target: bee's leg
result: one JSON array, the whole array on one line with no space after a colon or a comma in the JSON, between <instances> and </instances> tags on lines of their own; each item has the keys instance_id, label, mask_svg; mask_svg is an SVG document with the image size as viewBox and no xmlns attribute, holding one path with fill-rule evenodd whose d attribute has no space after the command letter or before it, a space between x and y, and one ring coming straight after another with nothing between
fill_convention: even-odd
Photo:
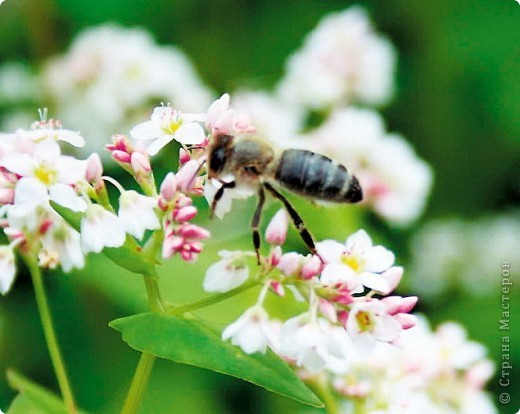
<instances>
[{"instance_id":1,"label":"bee's leg","mask_svg":"<svg viewBox=\"0 0 520 414\"><path fill-rule=\"evenodd\" d=\"M219 201L222 197L226 189L233 188L236 186L236 183L233 181L229 182L222 182L222 186L218 189L212 201L211 207L210 218L213 218L214 212Z\"/></svg>"},{"instance_id":2,"label":"bee's leg","mask_svg":"<svg viewBox=\"0 0 520 414\"><path fill-rule=\"evenodd\" d=\"M317 252L314 240L310 233L307 229L301 217L287 199L279 192L268 183L264 183L265 188L276 198L282 202L290 217L294 225L300 234L302 239L312 254L315 254L319 256Z\"/></svg>"},{"instance_id":3,"label":"bee's leg","mask_svg":"<svg viewBox=\"0 0 520 414\"><path fill-rule=\"evenodd\" d=\"M257 259L257 263L260 264L260 255L259 251L261 242L260 241L260 237L258 229L262 211L265 200L265 194L263 186L260 186L258 192L258 200L256 208L252 219L251 226L252 230L253 242L256 253Z\"/></svg>"}]
</instances>

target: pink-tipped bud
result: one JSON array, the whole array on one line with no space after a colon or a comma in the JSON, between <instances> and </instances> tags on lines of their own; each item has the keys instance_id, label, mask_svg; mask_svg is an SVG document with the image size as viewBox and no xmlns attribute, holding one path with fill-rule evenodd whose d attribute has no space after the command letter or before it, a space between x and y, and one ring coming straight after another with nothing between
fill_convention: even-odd
<instances>
[{"instance_id":1,"label":"pink-tipped bud","mask_svg":"<svg viewBox=\"0 0 520 414\"><path fill-rule=\"evenodd\" d=\"M234 134L235 118L233 109L229 109L222 113L212 127L212 134L216 136L217 135L230 135Z\"/></svg>"},{"instance_id":2,"label":"pink-tipped bud","mask_svg":"<svg viewBox=\"0 0 520 414\"><path fill-rule=\"evenodd\" d=\"M278 281L272 280L270 283L270 287L275 294L281 297L285 296L285 289L283 285Z\"/></svg>"},{"instance_id":3,"label":"pink-tipped bud","mask_svg":"<svg viewBox=\"0 0 520 414\"><path fill-rule=\"evenodd\" d=\"M285 209L280 209L273 217L267 227L265 234L266 241L271 244L280 245L284 244L286 239L289 221L288 216Z\"/></svg>"},{"instance_id":4,"label":"pink-tipped bud","mask_svg":"<svg viewBox=\"0 0 520 414\"><path fill-rule=\"evenodd\" d=\"M324 299L320 299L318 305L320 311L327 319L333 323L337 323L337 315L336 310L333 304L330 302Z\"/></svg>"},{"instance_id":5,"label":"pink-tipped bud","mask_svg":"<svg viewBox=\"0 0 520 414\"><path fill-rule=\"evenodd\" d=\"M417 324L417 320L416 316L411 314L405 313L400 313L392 317L401 325L404 330L409 329L413 327Z\"/></svg>"},{"instance_id":6,"label":"pink-tipped bud","mask_svg":"<svg viewBox=\"0 0 520 414\"><path fill-rule=\"evenodd\" d=\"M384 293L388 294L394 291L399 284L402 278L404 270L402 267L398 266L393 266L381 274L381 275L387 282L389 286L389 291Z\"/></svg>"},{"instance_id":7,"label":"pink-tipped bud","mask_svg":"<svg viewBox=\"0 0 520 414\"><path fill-rule=\"evenodd\" d=\"M133 152L133 149L131 144L127 136L122 134L114 134L112 137L112 144L107 145L106 148L111 151L118 150L126 153L129 154Z\"/></svg>"},{"instance_id":8,"label":"pink-tipped bud","mask_svg":"<svg viewBox=\"0 0 520 414\"><path fill-rule=\"evenodd\" d=\"M193 206L188 206L177 209L179 210L174 210L173 215L174 220L180 223L186 222L189 221L194 218L197 214L197 208Z\"/></svg>"},{"instance_id":9,"label":"pink-tipped bud","mask_svg":"<svg viewBox=\"0 0 520 414\"><path fill-rule=\"evenodd\" d=\"M344 310L343 311L339 311L337 314L338 320L341 325L346 328L347 324L348 316L348 311Z\"/></svg>"},{"instance_id":10,"label":"pink-tipped bud","mask_svg":"<svg viewBox=\"0 0 520 414\"><path fill-rule=\"evenodd\" d=\"M43 235L47 233L48 230L52 227L53 223L54 222L50 219L46 219L41 222L39 230L39 233Z\"/></svg>"},{"instance_id":11,"label":"pink-tipped bud","mask_svg":"<svg viewBox=\"0 0 520 414\"><path fill-rule=\"evenodd\" d=\"M103 173L103 168L100 157L97 153L93 153L87 158L86 169L86 178L88 182L94 184L99 182Z\"/></svg>"},{"instance_id":12,"label":"pink-tipped bud","mask_svg":"<svg viewBox=\"0 0 520 414\"><path fill-rule=\"evenodd\" d=\"M130 161L132 169L136 175L142 174L147 175L152 171L148 155L146 155L140 152L133 152L131 156L131 161Z\"/></svg>"},{"instance_id":13,"label":"pink-tipped bud","mask_svg":"<svg viewBox=\"0 0 520 414\"><path fill-rule=\"evenodd\" d=\"M177 182L175 177L173 173L169 172L166 176L161 184L160 189L160 194L163 199L167 201L172 201L177 191Z\"/></svg>"},{"instance_id":14,"label":"pink-tipped bud","mask_svg":"<svg viewBox=\"0 0 520 414\"><path fill-rule=\"evenodd\" d=\"M337 290L336 294L333 298L332 300L337 303L343 305L348 305L354 302L353 298L351 294L351 290L346 286L348 285L340 285Z\"/></svg>"},{"instance_id":15,"label":"pink-tipped bud","mask_svg":"<svg viewBox=\"0 0 520 414\"><path fill-rule=\"evenodd\" d=\"M302 256L294 252L284 254L281 258L277 266L286 276L293 276L297 275L300 269L301 261Z\"/></svg>"},{"instance_id":16,"label":"pink-tipped bud","mask_svg":"<svg viewBox=\"0 0 520 414\"><path fill-rule=\"evenodd\" d=\"M112 152L112 158L116 161L120 163L127 164L129 164L131 159L131 155L125 152L117 150L116 150Z\"/></svg>"},{"instance_id":17,"label":"pink-tipped bud","mask_svg":"<svg viewBox=\"0 0 520 414\"><path fill-rule=\"evenodd\" d=\"M476 389L482 389L485 385L488 380L493 376L495 369L494 365L491 361L487 360L482 360L468 368L466 372L465 377L470 386Z\"/></svg>"},{"instance_id":18,"label":"pink-tipped bud","mask_svg":"<svg viewBox=\"0 0 520 414\"><path fill-rule=\"evenodd\" d=\"M311 278L320 274L323 266L321 259L317 256L313 255L303 266L301 270L301 277L306 280Z\"/></svg>"},{"instance_id":19,"label":"pink-tipped bud","mask_svg":"<svg viewBox=\"0 0 520 414\"><path fill-rule=\"evenodd\" d=\"M278 264L282 256L282 250L280 246L275 246L277 247L272 248L269 255L268 260L270 264L272 267L276 267Z\"/></svg>"},{"instance_id":20,"label":"pink-tipped bud","mask_svg":"<svg viewBox=\"0 0 520 414\"><path fill-rule=\"evenodd\" d=\"M210 237L210 232L207 230L199 226L191 224L183 224L179 229L179 234L186 238L203 239Z\"/></svg>"},{"instance_id":21,"label":"pink-tipped bud","mask_svg":"<svg viewBox=\"0 0 520 414\"><path fill-rule=\"evenodd\" d=\"M190 206L192 205L192 201L190 197L183 195L185 194L179 193L176 202L175 207L178 209L188 206Z\"/></svg>"},{"instance_id":22,"label":"pink-tipped bud","mask_svg":"<svg viewBox=\"0 0 520 414\"><path fill-rule=\"evenodd\" d=\"M180 164L184 164L191 160L191 156L189 152L183 148L180 148L179 151L179 160Z\"/></svg>"},{"instance_id":23,"label":"pink-tipped bud","mask_svg":"<svg viewBox=\"0 0 520 414\"><path fill-rule=\"evenodd\" d=\"M389 296L391 297L386 297L380 300L385 305L388 314L393 315L400 313L406 313L412 310L418 301L418 297L412 296L404 298L399 296Z\"/></svg>"},{"instance_id":24,"label":"pink-tipped bud","mask_svg":"<svg viewBox=\"0 0 520 414\"><path fill-rule=\"evenodd\" d=\"M15 203L14 202L14 196L15 194L14 189L10 188L0 188L0 205L11 204Z\"/></svg>"},{"instance_id":25,"label":"pink-tipped bud","mask_svg":"<svg viewBox=\"0 0 520 414\"><path fill-rule=\"evenodd\" d=\"M183 191L188 191L192 188L195 183L195 180L199 170L200 170L200 164L195 160L190 160L180 169L176 175L177 182L180 190Z\"/></svg>"}]
</instances>

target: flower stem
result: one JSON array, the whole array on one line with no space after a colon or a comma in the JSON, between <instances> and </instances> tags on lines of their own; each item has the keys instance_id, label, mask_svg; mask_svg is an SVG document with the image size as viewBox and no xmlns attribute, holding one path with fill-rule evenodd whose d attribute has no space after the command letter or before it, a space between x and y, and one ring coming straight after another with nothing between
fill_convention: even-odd
<instances>
[{"instance_id":1,"label":"flower stem","mask_svg":"<svg viewBox=\"0 0 520 414\"><path fill-rule=\"evenodd\" d=\"M305 381L308 386L315 392L325 405L326 412L329 414L339 414L340 410L336 399L332 393L329 383L328 383L326 378L323 374L317 376L310 380Z\"/></svg>"},{"instance_id":2,"label":"flower stem","mask_svg":"<svg viewBox=\"0 0 520 414\"><path fill-rule=\"evenodd\" d=\"M51 359L58 382L60 390L66 406L69 413L73 414L77 412L75 403L70 384L69 382L54 328L49 306L45 292L41 271L37 264L33 259L26 260L31 276L33 282L36 300L41 320L43 329Z\"/></svg>"},{"instance_id":3,"label":"flower stem","mask_svg":"<svg viewBox=\"0 0 520 414\"><path fill-rule=\"evenodd\" d=\"M132 414L136 413L141 402L149 380L155 360L155 356L148 353L142 353L129 389L121 414Z\"/></svg>"},{"instance_id":4,"label":"flower stem","mask_svg":"<svg viewBox=\"0 0 520 414\"><path fill-rule=\"evenodd\" d=\"M256 280L252 280L244 284L227 292L220 294L216 294L193 302L171 308L166 311L170 315L178 315L195 310L201 308L215 304L228 298L239 294L259 284Z\"/></svg>"}]
</instances>

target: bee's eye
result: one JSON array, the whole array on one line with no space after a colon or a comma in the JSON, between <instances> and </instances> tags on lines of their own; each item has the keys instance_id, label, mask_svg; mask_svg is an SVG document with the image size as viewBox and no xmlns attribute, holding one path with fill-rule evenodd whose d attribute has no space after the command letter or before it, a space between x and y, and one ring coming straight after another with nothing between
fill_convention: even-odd
<instances>
[{"instance_id":1,"label":"bee's eye","mask_svg":"<svg viewBox=\"0 0 520 414\"><path fill-rule=\"evenodd\" d=\"M210 164L209 166L211 171L215 172L213 173L218 173L222 171L226 162L226 157L225 148L223 147L217 147L213 152L211 156Z\"/></svg>"}]
</instances>

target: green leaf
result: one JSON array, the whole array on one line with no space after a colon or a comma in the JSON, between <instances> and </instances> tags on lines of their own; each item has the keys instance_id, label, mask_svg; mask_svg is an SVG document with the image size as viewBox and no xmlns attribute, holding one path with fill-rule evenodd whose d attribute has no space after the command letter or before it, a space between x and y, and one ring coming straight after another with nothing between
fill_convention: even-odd
<instances>
[{"instance_id":1,"label":"green leaf","mask_svg":"<svg viewBox=\"0 0 520 414\"><path fill-rule=\"evenodd\" d=\"M270 391L277 393L307 404L319 407L324 405L303 383L283 361L271 352L266 355L259 354L247 355L240 348L222 340L219 335L207 326L198 321L186 319L168 315L162 315L150 313L144 313L112 321L109 325L121 333L123 339L134 349L176 362L197 366L239 378L265 388Z\"/></svg>"},{"instance_id":2,"label":"green leaf","mask_svg":"<svg viewBox=\"0 0 520 414\"><path fill-rule=\"evenodd\" d=\"M154 264L141 255L140 252L141 248L131 236L127 235L125 242L122 247L114 248L106 248L102 251L109 259L118 265L134 273L143 274L147 274L153 276L157 275ZM52 202L51 203L52 208L66 221L76 230L80 232L81 221L83 214L76 212Z\"/></svg>"},{"instance_id":3,"label":"green leaf","mask_svg":"<svg viewBox=\"0 0 520 414\"><path fill-rule=\"evenodd\" d=\"M7 378L11 387L21 392L13 401L8 411L8 414L68 414L66 407L61 399L53 393L45 388L33 382L29 379L18 373L12 370L7 370Z\"/></svg>"}]
</instances>

